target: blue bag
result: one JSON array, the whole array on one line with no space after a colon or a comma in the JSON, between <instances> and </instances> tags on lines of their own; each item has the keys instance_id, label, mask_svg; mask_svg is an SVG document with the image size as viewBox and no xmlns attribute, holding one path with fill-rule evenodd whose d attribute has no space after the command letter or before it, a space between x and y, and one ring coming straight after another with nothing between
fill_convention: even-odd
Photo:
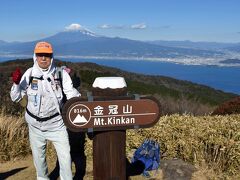
<instances>
[{"instance_id":1,"label":"blue bag","mask_svg":"<svg viewBox=\"0 0 240 180\"><path fill-rule=\"evenodd\" d=\"M131 161L133 163L139 160L140 161L145 165L145 167L143 173L144 176L148 177L150 176L148 172L147 171L155 170L159 168L160 164L160 147L158 143L153 140L147 139L142 143L142 144L134 153L134 155Z\"/></svg>"}]
</instances>

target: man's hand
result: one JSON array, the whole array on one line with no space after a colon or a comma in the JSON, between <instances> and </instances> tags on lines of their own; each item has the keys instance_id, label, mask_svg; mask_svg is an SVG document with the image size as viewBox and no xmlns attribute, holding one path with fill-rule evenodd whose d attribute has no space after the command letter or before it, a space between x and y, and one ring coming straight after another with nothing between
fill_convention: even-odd
<instances>
[{"instance_id":1,"label":"man's hand","mask_svg":"<svg viewBox=\"0 0 240 180\"><path fill-rule=\"evenodd\" d=\"M20 70L20 68L16 68L16 70L11 74L12 78L12 80L15 84L19 84L20 80L21 80L22 74Z\"/></svg>"}]
</instances>

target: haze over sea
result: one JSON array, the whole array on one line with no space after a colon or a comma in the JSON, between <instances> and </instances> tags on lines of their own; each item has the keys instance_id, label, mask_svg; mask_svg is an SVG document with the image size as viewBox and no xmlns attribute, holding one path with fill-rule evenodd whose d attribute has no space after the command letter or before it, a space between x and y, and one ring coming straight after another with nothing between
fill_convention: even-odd
<instances>
[{"instance_id":1,"label":"haze over sea","mask_svg":"<svg viewBox=\"0 0 240 180\"><path fill-rule=\"evenodd\" d=\"M119 68L126 71L139 73L147 75L158 75L171 77L176 79L185 80L204 85L212 87L226 92L230 92L240 94L240 67L226 67L212 66L192 65L188 65L178 64L166 62L150 61L146 60L131 60L101 59L69 59L61 58L61 60L75 62L91 62L107 66ZM0 62L4 61L9 60L9 58L0 57Z\"/></svg>"}]
</instances>

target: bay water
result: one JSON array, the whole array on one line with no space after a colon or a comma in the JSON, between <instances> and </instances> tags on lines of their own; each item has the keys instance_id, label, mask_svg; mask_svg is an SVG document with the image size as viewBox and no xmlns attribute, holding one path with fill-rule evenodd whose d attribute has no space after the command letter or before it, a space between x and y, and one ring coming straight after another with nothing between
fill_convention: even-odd
<instances>
[{"instance_id":1,"label":"bay water","mask_svg":"<svg viewBox=\"0 0 240 180\"><path fill-rule=\"evenodd\" d=\"M155 75L166 76L171 77L176 79L185 80L204 85L209 86L213 88L227 92L231 92L236 94L240 94L240 67L225 67L213 66L191 65L187 65L156 61L142 60L138 60L106 59L108 60L102 59L82 59L84 58L75 59L61 58L61 60L75 62L92 62L97 64L111 67L115 67L126 71L144 74L147 75ZM0 57L0 61L5 61L8 59Z\"/></svg>"}]
</instances>

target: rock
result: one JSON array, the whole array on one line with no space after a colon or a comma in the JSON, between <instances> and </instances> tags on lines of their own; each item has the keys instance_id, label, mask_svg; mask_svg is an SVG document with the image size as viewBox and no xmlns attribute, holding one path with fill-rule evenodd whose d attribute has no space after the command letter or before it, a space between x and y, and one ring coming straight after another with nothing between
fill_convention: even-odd
<instances>
[{"instance_id":1,"label":"rock","mask_svg":"<svg viewBox=\"0 0 240 180\"><path fill-rule=\"evenodd\" d=\"M192 174L196 171L196 169L192 164L184 162L183 160L178 159L175 159L171 160L161 160L161 164L160 167L163 173L163 179L166 180L189 180L192 178Z\"/></svg>"}]
</instances>

